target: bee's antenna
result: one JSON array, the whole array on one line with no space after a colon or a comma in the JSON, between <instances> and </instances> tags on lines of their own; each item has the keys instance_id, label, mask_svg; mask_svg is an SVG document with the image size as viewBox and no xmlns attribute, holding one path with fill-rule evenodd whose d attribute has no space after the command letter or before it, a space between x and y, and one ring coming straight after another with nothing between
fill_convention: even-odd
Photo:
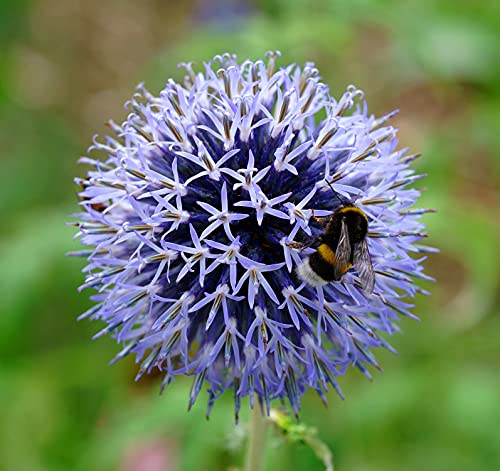
<instances>
[{"instance_id":1,"label":"bee's antenna","mask_svg":"<svg viewBox=\"0 0 500 471\"><path fill-rule=\"evenodd\" d=\"M336 198L340 201L341 204L345 206L351 204L349 201L344 198L334 189L332 184L325 178L325 180L328 185L334 194Z\"/></svg>"}]
</instances>

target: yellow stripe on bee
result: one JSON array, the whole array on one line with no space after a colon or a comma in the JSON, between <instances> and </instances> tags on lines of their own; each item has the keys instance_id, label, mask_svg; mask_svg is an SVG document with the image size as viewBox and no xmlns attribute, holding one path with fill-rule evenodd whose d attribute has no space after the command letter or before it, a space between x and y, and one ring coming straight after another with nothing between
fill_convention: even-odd
<instances>
[{"instance_id":1,"label":"yellow stripe on bee","mask_svg":"<svg viewBox=\"0 0 500 471\"><path fill-rule=\"evenodd\" d=\"M337 211L340 213L354 212L360 214L364 219L368 221L368 219L365 213L360 209L355 206L346 206Z\"/></svg>"},{"instance_id":2,"label":"yellow stripe on bee","mask_svg":"<svg viewBox=\"0 0 500 471\"><path fill-rule=\"evenodd\" d=\"M326 244L325 245L324 243L319 245L318 250L319 253L324 260L330 264L333 265L335 264L336 258L335 252Z\"/></svg>"},{"instance_id":3,"label":"yellow stripe on bee","mask_svg":"<svg viewBox=\"0 0 500 471\"><path fill-rule=\"evenodd\" d=\"M318 247L318 251L322 258L324 260L331 265L336 267L337 270L342 274L346 273L350 269L353 264L349 263L342 265L338 265L335 253L327 244L322 244Z\"/></svg>"}]
</instances>

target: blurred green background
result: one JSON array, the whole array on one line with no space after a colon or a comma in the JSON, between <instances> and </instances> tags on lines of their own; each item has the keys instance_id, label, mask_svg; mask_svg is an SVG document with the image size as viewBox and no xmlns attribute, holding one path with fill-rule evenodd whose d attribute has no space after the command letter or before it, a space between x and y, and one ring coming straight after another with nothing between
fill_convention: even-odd
<instances>
[{"instance_id":1,"label":"blurred green background","mask_svg":"<svg viewBox=\"0 0 500 471\"><path fill-rule=\"evenodd\" d=\"M159 398L157 378L134 383L135 365L131 358L111 367L106 364L118 350L112 339L89 340L101 325L75 320L89 305L86 293L77 293L83 262L63 256L78 246L65 222L76 208L74 177L85 172L75 161L85 152L93 134L106 132L103 123L112 116L117 122L127 115L122 106L141 80L156 93L168 77L181 78L176 62L205 60L224 51L236 52L241 59L261 57L267 49L280 49L284 55L280 63L314 61L336 97L352 82L365 91L373 113L380 114L399 107L401 113L393 120L403 145L424 153L415 166L428 175L421 204L440 211L426 217L431 243L442 251L425 262L429 274L437 278L430 298L417 298L415 312L423 321L403 320L404 334L391 339L400 354L376 353L386 372L376 373L373 385L353 369L340 383L348 399L343 402L332 392L328 411L312 393L304 398L302 420L315 426L334 452L337 471L500 470L500 344L498 226L498 178L500 167L500 2L460 0L323 0L186 1L144 0L0 0L0 470L217 471L241 464L246 414L238 428L233 426L232 397L224 397L216 406L209 422L204 419L204 397L189 414L186 410L190 381L179 380ZM322 470L322 466L308 448L269 438L268 470Z\"/></svg>"}]
</instances>

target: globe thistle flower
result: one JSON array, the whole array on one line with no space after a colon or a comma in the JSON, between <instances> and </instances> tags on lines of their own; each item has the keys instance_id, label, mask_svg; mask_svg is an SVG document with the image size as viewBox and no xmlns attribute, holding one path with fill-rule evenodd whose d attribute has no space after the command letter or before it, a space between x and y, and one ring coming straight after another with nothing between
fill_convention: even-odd
<instances>
[{"instance_id":1,"label":"globe thistle flower","mask_svg":"<svg viewBox=\"0 0 500 471\"><path fill-rule=\"evenodd\" d=\"M378 119L368 113L362 92L351 85L339 99L332 98L313 64L276 67L277 53L269 53L266 60L238 62L233 55L217 56L196 73L191 64L182 64L187 72L182 84L170 79L157 97L141 86L127 105L131 112L124 124L108 123L113 133L89 148L102 152L100 161L85 157L81 161L92 166L85 179L79 179L82 213L78 215L79 238L91 249L75 253L88 258L84 288L93 287L95 306L81 316L103 321L106 325L95 337L111 334L123 347L114 360L134 354L141 366L137 378L157 368L163 372L162 389L177 376L194 377L188 405L192 406L205 383L208 390L208 411L225 390L232 389L237 417L241 399L248 395L253 408L255 397L268 412L272 400L288 400L297 415L301 397L308 388L314 389L325 402L325 393L331 386L342 396L337 380L352 364L370 378L369 367L380 368L370 350L378 346L393 350L382 334L393 335L401 315L413 318L408 300L419 291L413 279L425 277L421 265L426 248L418 244L424 234L419 218L425 210L412 208L420 192L407 186L420 178L408 166L416 156L397 149L396 129L385 123L394 113ZM374 292L364 290L355 268L338 280L321 286L310 286L297 275L297 267L315 248L300 250L297 244L322 234L317 218L331 216L341 203L339 197L354 202L368 216L368 247L375 273Z\"/></svg>"}]
</instances>

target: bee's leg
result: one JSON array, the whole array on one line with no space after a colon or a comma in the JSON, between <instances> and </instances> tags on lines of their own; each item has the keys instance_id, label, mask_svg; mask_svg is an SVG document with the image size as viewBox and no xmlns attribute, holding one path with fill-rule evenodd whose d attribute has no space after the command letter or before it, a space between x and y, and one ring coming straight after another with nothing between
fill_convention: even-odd
<instances>
[{"instance_id":1,"label":"bee's leg","mask_svg":"<svg viewBox=\"0 0 500 471\"><path fill-rule=\"evenodd\" d=\"M320 218L320 217L315 216L314 209L312 209L311 212L311 219L318 223L323 227L325 227L328 222L329 218L327 217Z\"/></svg>"},{"instance_id":2,"label":"bee's leg","mask_svg":"<svg viewBox=\"0 0 500 471\"><path fill-rule=\"evenodd\" d=\"M321 241L321 235L317 237L313 238L306 243L300 242L288 242L286 245L292 248L303 250L316 244Z\"/></svg>"}]
</instances>

